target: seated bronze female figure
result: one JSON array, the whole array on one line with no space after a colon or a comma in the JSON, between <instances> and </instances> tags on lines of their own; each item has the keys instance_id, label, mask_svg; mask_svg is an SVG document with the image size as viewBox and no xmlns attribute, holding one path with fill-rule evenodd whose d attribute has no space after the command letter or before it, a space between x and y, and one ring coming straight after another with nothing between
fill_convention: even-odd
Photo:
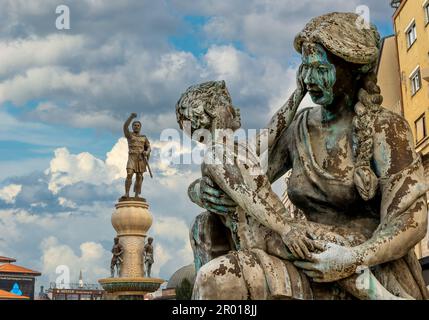
<instances>
[{"instance_id":1,"label":"seated bronze female figure","mask_svg":"<svg viewBox=\"0 0 429 320\"><path fill-rule=\"evenodd\" d=\"M341 245L333 241L311 238L317 249L303 256L297 261L276 256L266 249L237 248L230 240L230 231L218 217L236 211L237 202L208 175L192 184L189 191L191 200L208 210L195 219L191 232L191 241L198 273L194 289L194 299L260 299L283 298L308 299L381 299L386 298L425 299L429 297L413 247L426 235L427 221L426 184L420 157L415 151L411 132L405 119L381 107L382 99L374 72L379 53L380 37L375 27L366 29L357 23L358 15L349 13L332 13L311 20L295 38L295 48L303 57L298 73L297 90L269 123L268 166L267 179L272 183L292 169L287 192L289 198L305 215L307 220L347 239L350 245ZM360 295L361 291L354 292L346 282L360 279L355 275L365 269L385 291L367 291L367 295ZM307 92L317 106L298 111L297 107ZM248 206L250 216L261 208Z\"/></svg>"}]
</instances>

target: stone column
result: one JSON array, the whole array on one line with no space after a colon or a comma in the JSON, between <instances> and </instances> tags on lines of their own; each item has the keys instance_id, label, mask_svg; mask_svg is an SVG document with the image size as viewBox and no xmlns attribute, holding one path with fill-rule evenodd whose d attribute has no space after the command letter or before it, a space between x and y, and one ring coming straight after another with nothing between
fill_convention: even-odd
<instances>
[{"instance_id":1,"label":"stone column","mask_svg":"<svg viewBox=\"0 0 429 320\"><path fill-rule=\"evenodd\" d=\"M144 277L143 251L144 247L146 234L150 227L151 227L153 218L148 209L149 207L147 203L143 201L122 201L115 204L116 210L112 215L111 222L124 249L122 265L120 271L120 278L139 278Z\"/></svg>"}]
</instances>

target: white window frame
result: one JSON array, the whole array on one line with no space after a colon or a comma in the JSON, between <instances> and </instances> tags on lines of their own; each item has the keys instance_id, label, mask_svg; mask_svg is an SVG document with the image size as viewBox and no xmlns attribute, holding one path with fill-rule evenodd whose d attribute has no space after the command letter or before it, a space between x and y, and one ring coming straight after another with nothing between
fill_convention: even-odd
<instances>
[{"instance_id":1,"label":"white window frame","mask_svg":"<svg viewBox=\"0 0 429 320\"><path fill-rule=\"evenodd\" d=\"M412 97L413 96L422 88L422 78L420 68L420 66L417 66L409 76L411 88ZM416 82L415 80L417 79L418 81Z\"/></svg>"},{"instance_id":2,"label":"white window frame","mask_svg":"<svg viewBox=\"0 0 429 320\"><path fill-rule=\"evenodd\" d=\"M422 114L419 118L418 117L414 123L415 124L416 136L416 143L418 144L424 140L428 137L428 129L426 126L426 114ZM423 135L422 137L418 137L418 124L421 120L422 122Z\"/></svg>"},{"instance_id":3,"label":"white window frame","mask_svg":"<svg viewBox=\"0 0 429 320\"><path fill-rule=\"evenodd\" d=\"M407 45L408 50L417 40L417 28L415 19L413 19L407 27L404 32L405 34ZM414 38L409 37L412 33L414 36ZM413 32L410 32L411 31Z\"/></svg>"},{"instance_id":4,"label":"white window frame","mask_svg":"<svg viewBox=\"0 0 429 320\"><path fill-rule=\"evenodd\" d=\"M426 0L423 4L424 13L425 17L425 25L427 26L429 23L429 0Z\"/></svg>"}]
</instances>

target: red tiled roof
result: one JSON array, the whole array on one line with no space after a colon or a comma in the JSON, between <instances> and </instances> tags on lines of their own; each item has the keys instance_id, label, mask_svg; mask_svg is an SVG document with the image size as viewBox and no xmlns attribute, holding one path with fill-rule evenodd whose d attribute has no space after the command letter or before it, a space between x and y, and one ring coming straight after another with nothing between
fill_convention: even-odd
<instances>
[{"instance_id":1,"label":"red tiled roof","mask_svg":"<svg viewBox=\"0 0 429 320\"><path fill-rule=\"evenodd\" d=\"M0 273L13 273L26 274L30 274L36 276L40 276L41 274L40 272L36 271L26 268L20 266L7 263L7 264L0 265Z\"/></svg>"},{"instance_id":2,"label":"red tiled roof","mask_svg":"<svg viewBox=\"0 0 429 320\"><path fill-rule=\"evenodd\" d=\"M3 256L0 256L0 262L4 262L8 263L12 262L16 262L16 259Z\"/></svg>"},{"instance_id":3,"label":"red tiled roof","mask_svg":"<svg viewBox=\"0 0 429 320\"><path fill-rule=\"evenodd\" d=\"M25 296L20 296L7 291L1 290L0 288L0 300L16 300L14 299L21 300L27 300L30 298Z\"/></svg>"}]
</instances>

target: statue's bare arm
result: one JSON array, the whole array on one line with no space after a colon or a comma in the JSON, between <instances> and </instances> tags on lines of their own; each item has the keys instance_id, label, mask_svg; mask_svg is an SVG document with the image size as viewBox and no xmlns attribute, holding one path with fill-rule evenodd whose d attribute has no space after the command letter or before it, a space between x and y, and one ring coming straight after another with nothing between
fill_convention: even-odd
<instances>
[{"instance_id":1,"label":"statue's bare arm","mask_svg":"<svg viewBox=\"0 0 429 320\"><path fill-rule=\"evenodd\" d=\"M410 176L403 179L393 179L393 177L410 166L418 157L415 151L412 133L407 122L402 117L389 113L377 121L374 149L374 157L377 174L387 179L391 176L391 187L385 189L399 190L391 195L383 194L382 200L381 225L369 240L357 248L359 254L365 265L370 266L376 265L403 257L425 236L427 227L427 207L425 195L417 196L414 186L418 184L424 185L424 175ZM415 200L406 206L407 198ZM405 205L404 210L398 209ZM418 162L415 166L422 166ZM382 211L385 206L387 210Z\"/></svg>"},{"instance_id":2,"label":"statue's bare arm","mask_svg":"<svg viewBox=\"0 0 429 320\"><path fill-rule=\"evenodd\" d=\"M129 117L125 122L123 126L123 130L124 134L127 139L130 138L131 135L130 134L129 127L133 119L137 117L137 115L136 113L132 113Z\"/></svg>"}]
</instances>

